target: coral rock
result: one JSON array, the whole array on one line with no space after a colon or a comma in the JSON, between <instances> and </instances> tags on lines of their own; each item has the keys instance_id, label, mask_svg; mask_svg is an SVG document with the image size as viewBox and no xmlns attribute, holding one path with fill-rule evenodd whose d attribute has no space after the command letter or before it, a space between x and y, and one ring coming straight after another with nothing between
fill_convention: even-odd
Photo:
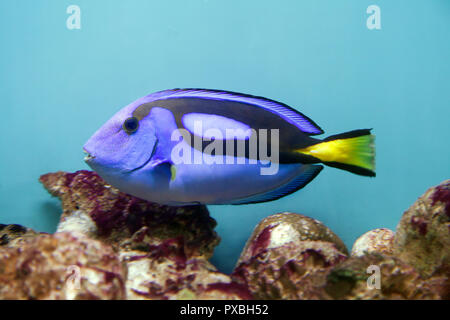
<instances>
[{"instance_id":1,"label":"coral rock","mask_svg":"<svg viewBox=\"0 0 450 320\"><path fill-rule=\"evenodd\" d=\"M368 253L377 253L387 255L393 255L393 245L394 233L392 230L384 228L378 228L365 233L356 240L351 251L351 256L361 256Z\"/></svg>"},{"instance_id":2,"label":"coral rock","mask_svg":"<svg viewBox=\"0 0 450 320\"><path fill-rule=\"evenodd\" d=\"M347 250L341 240L325 226L318 221L298 214L288 213L284 213L271 216L263 220L255 229L244 249L232 276L237 281L246 285L256 299L328 299L327 295L322 288L325 283L329 268L346 259Z\"/></svg>"},{"instance_id":3,"label":"coral rock","mask_svg":"<svg viewBox=\"0 0 450 320\"><path fill-rule=\"evenodd\" d=\"M127 272L124 284L127 299L248 299L252 297L247 287L232 281L231 277L217 271L206 259L212 256L214 247L218 244L219 238L214 230L216 223L210 216L205 206L172 207L155 204L126 194L106 184L96 173L89 171L80 171L73 173L56 172L41 176L40 180L51 194L60 198L62 202L63 212L57 231L78 232L112 245L116 250L118 259L122 262Z\"/></svg>"},{"instance_id":4,"label":"coral rock","mask_svg":"<svg viewBox=\"0 0 450 320\"><path fill-rule=\"evenodd\" d=\"M199 206L173 207L160 205L143 200L121 192L117 189L108 185L95 172L82 170L74 173L59 172L42 175L39 180L51 194L60 198L62 202L63 212L57 231L77 231L119 247L132 250L151 245L158 245L171 238L182 237L184 241L185 251L188 256L210 258L214 248L219 242L219 238L214 230L216 223L210 216L205 206Z\"/></svg>"},{"instance_id":5,"label":"coral rock","mask_svg":"<svg viewBox=\"0 0 450 320\"><path fill-rule=\"evenodd\" d=\"M21 246L22 244L35 238L39 233L29 228L16 224L7 225L3 224L0 224L0 247L8 247L12 248Z\"/></svg>"},{"instance_id":6,"label":"coral rock","mask_svg":"<svg viewBox=\"0 0 450 320\"><path fill-rule=\"evenodd\" d=\"M326 277L331 267L346 259L346 256L336 249L335 245L329 242L317 241L303 241L298 243L290 242L280 247L267 249L260 252L248 260L241 262L235 269L232 276L235 280L248 286L253 295L257 299L327 299L329 298L322 288L326 281Z\"/></svg>"},{"instance_id":7,"label":"coral rock","mask_svg":"<svg viewBox=\"0 0 450 320\"><path fill-rule=\"evenodd\" d=\"M183 251L182 237L168 240L159 245L151 246L147 252L137 251L121 251L121 258L128 266L128 276L126 284L128 299L221 299L232 300L251 299L252 297L246 286L232 282L230 276L218 272L207 260L200 258L188 258Z\"/></svg>"},{"instance_id":8,"label":"coral rock","mask_svg":"<svg viewBox=\"0 0 450 320\"><path fill-rule=\"evenodd\" d=\"M348 254L347 248L341 239L336 235L327 227L319 221L303 215L294 213L284 212L267 217L260 222L255 228L244 249L239 259L238 264L242 261L247 260L256 254L260 250L282 246L286 243L291 242L297 242L307 240L313 241L317 240L334 243L336 248L344 254Z\"/></svg>"},{"instance_id":9,"label":"coral rock","mask_svg":"<svg viewBox=\"0 0 450 320\"><path fill-rule=\"evenodd\" d=\"M428 189L403 215L397 227L394 239L394 254L399 258L417 269L423 277L428 277L435 275L442 274L449 277L450 273L450 180L447 180L438 186Z\"/></svg>"},{"instance_id":10,"label":"coral rock","mask_svg":"<svg viewBox=\"0 0 450 320\"><path fill-rule=\"evenodd\" d=\"M48 235L44 234L37 236L31 241L22 242L19 247L0 247L0 299L123 299L125 295L125 287L124 282L126 271L121 262L110 246L105 245L96 240L90 239L81 234L58 233L54 235Z\"/></svg>"},{"instance_id":11,"label":"coral rock","mask_svg":"<svg viewBox=\"0 0 450 320\"><path fill-rule=\"evenodd\" d=\"M428 280L424 280L415 269L396 258L391 256L385 256L378 254L368 254L358 257L352 257L335 267L327 276L327 283L324 290L334 299L439 299L446 298L446 293L448 289L445 277L441 277Z\"/></svg>"}]
</instances>

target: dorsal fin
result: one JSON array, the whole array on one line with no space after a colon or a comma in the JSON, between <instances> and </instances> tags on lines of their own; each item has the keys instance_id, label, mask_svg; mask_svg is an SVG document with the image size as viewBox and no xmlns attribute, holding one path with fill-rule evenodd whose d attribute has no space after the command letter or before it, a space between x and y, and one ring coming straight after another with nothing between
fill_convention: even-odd
<instances>
[{"instance_id":1,"label":"dorsal fin","mask_svg":"<svg viewBox=\"0 0 450 320\"><path fill-rule=\"evenodd\" d=\"M303 132L309 135L315 135L322 134L323 130L313 121L309 118L296 110L283 103L262 97L244 94L235 92L219 90L203 89L172 89L158 92L149 95L144 98L147 102L167 99L182 98L195 98L221 100L237 102L258 106L278 115L288 122L294 125Z\"/></svg>"}]
</instances>

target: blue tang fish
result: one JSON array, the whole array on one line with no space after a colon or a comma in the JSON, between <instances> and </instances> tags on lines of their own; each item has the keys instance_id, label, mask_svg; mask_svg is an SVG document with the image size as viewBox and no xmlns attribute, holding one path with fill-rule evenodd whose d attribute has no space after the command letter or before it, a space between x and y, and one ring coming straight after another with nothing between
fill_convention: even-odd
<instances>
[{"instance_id":1,"label":"blue tang fish","mask_svg":"<svg viewBox=\"0 0 450 320\"><path fill-rule=\"evenodd\" d=\"M322 164L365 176L375 176L375 163L374 138L369 129L361 129L331 136L322 140L312 137L323 133L322 129L305 115L282 103L261 97L226 91L199 89L173 89L150 94L133 102L119 111L98 130L84 145L86 163L108 183L124 192L146 200L169 205L216 204L247 204L275 200L301 189L317 176L323 168Z\"/></svg>"}]
</instances>

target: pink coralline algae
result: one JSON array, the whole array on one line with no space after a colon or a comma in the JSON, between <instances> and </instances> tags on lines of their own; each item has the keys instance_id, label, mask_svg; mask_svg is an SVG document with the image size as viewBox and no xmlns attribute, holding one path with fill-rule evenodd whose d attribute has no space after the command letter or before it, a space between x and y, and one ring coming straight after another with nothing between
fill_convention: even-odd
<instances>
[{"instance_id":1,"label":"pink coralline algae","mask_svg":"<svg viewBox=\"0 0 450 320\"><path fill-rule=\"evenodd\" d=\"M444 211L446 215L450 217L450 182L448 181L436 187L431 197L433 207L437 203L439 202L445 204L445 208Z\"/></svg>"}]
</instances>

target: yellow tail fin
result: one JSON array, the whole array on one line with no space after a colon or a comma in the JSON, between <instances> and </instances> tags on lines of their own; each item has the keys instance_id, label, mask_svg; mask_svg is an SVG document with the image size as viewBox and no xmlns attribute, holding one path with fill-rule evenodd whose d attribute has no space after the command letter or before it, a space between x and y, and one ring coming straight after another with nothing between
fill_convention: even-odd
<instances>
[{"instance_id":1,"label":"yellow tail fin","mask_svg":"<svg viewBox=\"0 0 450 320\"><path fill-rule=\"evenodd\" d=\"M375 151L374 142L375 136L371 134L369 129L357 130L329 137L317 144L304 148L296 150L296 151L313 157L328 165L349 171L357 174L369 176L375 176Z\"/></svg>"}]
</instances>

